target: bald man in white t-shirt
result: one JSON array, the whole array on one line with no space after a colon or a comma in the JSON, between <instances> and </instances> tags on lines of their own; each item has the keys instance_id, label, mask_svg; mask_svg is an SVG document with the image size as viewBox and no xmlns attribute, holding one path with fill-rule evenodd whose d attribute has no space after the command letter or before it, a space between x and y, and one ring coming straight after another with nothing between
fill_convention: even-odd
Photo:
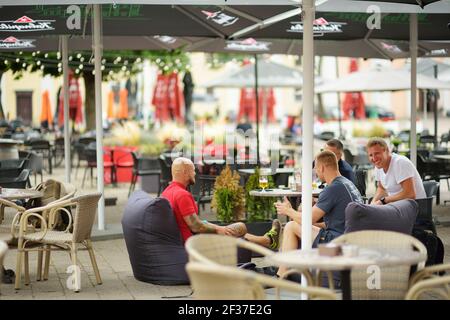
<instances>
[{"instance_id":1,"label":"bald man in white t-shirt","mask_svg":"<svg viewBox=\"0 0 450 320\"><path fill-rule=\"evenodd\" d=\"M370 161L375 167L375 176L378 183L376 192L371 203L380 205L404 199L415 199L426 198L426 195L421 178L417 170L411 161L404 156L393 153L391 154L385 141L380 138L371 138L367 144L367 150Z\"/></svg>"}]
</instances>

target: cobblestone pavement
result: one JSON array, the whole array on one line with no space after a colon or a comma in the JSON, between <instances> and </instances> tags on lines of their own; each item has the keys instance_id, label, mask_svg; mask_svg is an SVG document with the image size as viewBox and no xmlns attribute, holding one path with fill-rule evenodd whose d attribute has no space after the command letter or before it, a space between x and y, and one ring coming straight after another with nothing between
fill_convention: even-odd
<instances>
[{"instance_id":1,"label":"cobblestone pavement","mask_svg":"<svg viewBox=\"0 0 450 320\"><path fill-rule=\"evenodd\" d=\"M192 292L189 286L159 286L141 282L134 279L129 261L124 239L114 239L103 241L94 241L95 252L103 282L100 286L95 284L95 277L87 252L80 252L79 257L81 268L81 281L82 289L79 293L75 293L65 287L68 276L66 269L70 264L69 255L65 252L56 252L52 253L49 277L47 281L36 281L36 253L30 253L30 274L31 284L27 286L23 285L21 289L16 291L12 284L2 284L0 288L1 292L0 300L23 299L100 299L164 299L168 297L187 296ZM106 207L106 221L108 226L120 224L123 208L127 200L128 184L122 184L115 188L107 186L105 190L106 197L118 197L117 205L112 207ZM442 223L438 228L438 233L445 245L445 261L450 263L450 223ZM450 220L450 205L435 207L435 212L441 221ZM5 260L5 267L15 269L16 250L12 249L8 253ZM86 188L81 188L82 170L75 184L82 193L95 190L95 187L91 187L88 181ZM441 200L450 200L450 193L447 189L446 183L442 183L443 189ZM58 167L52 177L63 181L63 170ZM10 222L13 213L7 211L4 224ZM213 214L203 213L202 218L212 218Z\"/></svg>"}]
</instances>

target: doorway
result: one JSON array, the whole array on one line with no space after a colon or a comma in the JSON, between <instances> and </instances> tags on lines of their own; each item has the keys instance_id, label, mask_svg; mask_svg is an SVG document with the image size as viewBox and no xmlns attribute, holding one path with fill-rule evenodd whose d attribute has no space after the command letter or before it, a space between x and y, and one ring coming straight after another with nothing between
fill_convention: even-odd
<instances>
[{"instance_id":1,"label":"doorway","mask_svg":"<svg viewBox=\"0 0 450 320\"><path fill-rule=\"evenodd\" d=\"M16 117L17 119L21 119L23 121L24 125L28 126L32 124L33 115L32 112L32 91L16 91Z\"/></svg>"}]
</instances>

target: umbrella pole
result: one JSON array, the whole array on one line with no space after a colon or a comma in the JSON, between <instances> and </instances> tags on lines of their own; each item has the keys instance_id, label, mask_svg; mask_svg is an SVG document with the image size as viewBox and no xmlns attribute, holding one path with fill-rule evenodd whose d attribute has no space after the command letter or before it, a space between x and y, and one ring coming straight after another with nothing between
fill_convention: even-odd
<instances>
[{"instance_id":1,"label":"umbrella pole","mask_svg":"<svg viewBox=\"0 0 450 320\"><path fill-rule=\"evenodd\" d=\"M338 108L338 121L339 135L339 139L341 139L342 140L344 138L342 132L342 120L341 107L341 103L340 92L337 92ZM338 57L336 57L336 75L338 79L339 77L339 72Z\"/></svg>"},{"instance_id":2,"label":"umbrella pole","mask_svg":"<svg viewBox=\"0 0 450 320\"><path fill-rule=\"evenodd\" d=\"M69 77L68 54L68 36L66 35L61 36L62 48L63 77L63 81L64 117L64 144L65 166L65 182L70 184L71 178L71 153L70 146L71 148L69 121Z\"/></svg>"},{"instance_id":3,"label":"umbrella pole","mask_svg":"<svg viewBox=\"0 0 450 320\"><path fill-rule=\"evenodd\" d=\"M435 147L437 150L438 146L438 103L437 94L435 91L434 108L434 125L435 143ZM437 80L438 76L438 68L437 64L435 65L434 66L434 76Z\"/></svg>"},{"instance_id":4,"label":"umbrella pole","mask_svg":"<svg viewBox=\"0 0 450 320\"><path fill-rule=\"evenodd\" d=\"M416 124L417 112L416 108L417 86L417 50L418 30L417 13L410 13L410 44L411 66L411 102L410 131L410 159L416 167L417 153L417 143Z\"/></svg>"},{"instance_id":5,"label":"umbrella pole","mask_svg":"<svg viewBox=\"0 0 450 320\"><path fill-rule=\"evenodd\" d=\"M256 53L255 55L255 66L254 64L255 72L255 92L256 112L256 131L257 151L257 164L259 167L260 163L260 151L259 144L260 146L259 139L259 121L260 117L259 112L259 105L258 84L258 57Z\"/></svg>"},{"instance_id":6,"label":"umbrella pole","mask_svg":"<svg viewBox=\"0 0 450 320\"><path fill-rule=\"evenodd\" d=\"M314 70L313 25L315 10L314 0L303 0L303 7L304 14L303 23L304 27L303 42L303 78L304 76L303 91L302 126L303 127L302 158L302 215L301 232L302 236L301 249L310 249L312 246L311 232L312 234L312 188L311 190L312 180L313 142L314 106Z\"/></svg>"},{"instance_id":7,"label":"umbrella pole","mask_svg":"<svg viewBox=\"0 0 450 320\"><path fill-rule=\"evenodd\" d=\"M314 53L313 24L315 13L315 4L314 0L303 0L302 5L303 24L304 28L303 41L303 96L302 119L302 130L303 134L302 151L302 200L301 207L302 211L301 226L301 249L310 249L312 246L312 187L312 173L313 149L314 95ZM306 283L306 279L302 275L302 284ZM306 295L302 295L302 300L306 299Z\"/></svg>"},{"instance_id":8,"label":"umbrella pole","mask_svg":"<svg viewBox=\"0 0 450 320\"><path fill-rule=\"evenodd\" d=\"M101 86L102 82L101 59L101 34L100 36L101 28L101 5L95 3L94 8L94 55L95 77L95 98L96 120L96 135L97 157L97 189L102 195L98 204L98 230L105 230L105 222L104 211L105 207L104 196L104 172L103 149L103 134L102 111L102 101Z\"/></svg>"}]
</instances>

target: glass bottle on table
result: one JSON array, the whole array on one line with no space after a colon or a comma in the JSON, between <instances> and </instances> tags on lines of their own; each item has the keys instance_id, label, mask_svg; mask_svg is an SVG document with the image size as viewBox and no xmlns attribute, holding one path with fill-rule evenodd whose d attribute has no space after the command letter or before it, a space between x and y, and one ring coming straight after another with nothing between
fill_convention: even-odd
<instances>
[{"instance_id":1,"label":"glass bottle on table","mask_svg":"<svg viewBox=\"0 0 450 320\"><path fill-rule=\"evenodd\" d=\"M295 189L297 192L301 192L302 188L301 174L301 170L298 168L294 171Z\"/></svg>"},{"instance_id":2,"label":"glass bottle on table","mask_svg":"<svg viewBox=\"0 0 450 320\"><path fill-rule=\"evenodd\" d=\"M314 190L318 188L318 177L316 172L314 168L312 171L312 190Z\"/></svg>"}]
</instances>

